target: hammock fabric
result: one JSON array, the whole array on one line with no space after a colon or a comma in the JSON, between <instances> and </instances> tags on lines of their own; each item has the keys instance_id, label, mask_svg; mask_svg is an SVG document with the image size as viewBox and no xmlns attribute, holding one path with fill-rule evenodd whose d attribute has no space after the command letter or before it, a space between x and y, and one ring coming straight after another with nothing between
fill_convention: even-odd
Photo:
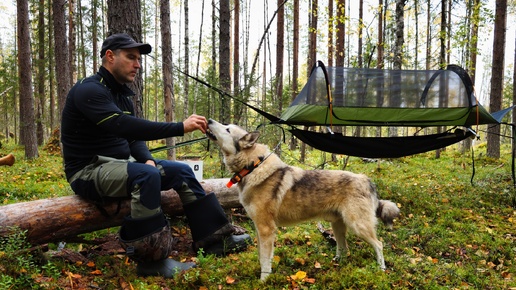
<instances>
[{"instance_id":1,"label":"hammock fabric","mask_svg":"<svg viewBox=\"0 0 516 290\"><path fill-rule=\"evenodd\" d=\"M322 151L359 157L370 158L396 158L434 150L448 146L456 143L474 135L471 131L464 131L458 128L453 132L447 132L436 134L418 136L398 137L354 137L346 136L336 133L321 133L293 128L289 130L292 134L305 143Z\"/></svg>"}]
</instances>

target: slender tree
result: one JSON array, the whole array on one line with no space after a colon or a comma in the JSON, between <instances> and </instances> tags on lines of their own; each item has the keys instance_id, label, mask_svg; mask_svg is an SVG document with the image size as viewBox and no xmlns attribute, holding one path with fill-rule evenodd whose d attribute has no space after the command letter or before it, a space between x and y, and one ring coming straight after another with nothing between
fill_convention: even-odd
<instances>
[{"instance_id":1,"label":"slender tree","mask_svg":"<svg viewBox=\"0 0 516 290\"><path fill-rule=\"evenodd\" d=\"M83 78L89 75L87 73L86 70L87 66L86 63L87 55L86 57L85 40L86 36L85 35L85 25L78 25L78 30L77 37L76 37L78 41L79 42L77 46L79 47L78 52L79 55L78 60L80 74L80 78ZM77 0L77 17L78 21L77 22L82 24L85 20L84 18L82 5L81 0Z\"/></svg>"},{"instance_id":2,"label":"slender tree","mask_svg":"<svg viewBox=\"0 0 516 290\"><path fill-rule=\"evenodd\" d=\"M220 1L219 18L219 78L220 88L226 92L230 92L231 86L230 63L230 12L229 1ZM221 120L226 123L230 121L229 111L229 107L230 103L227 97L221 96Z\"/></svg>"},{"instance_id":3,"label":"slender tree","mask_svg":"<svg viewBox=\"0 0 516 290\"><path fill-rule=\"evenodd\" d=\"M384 20L383 13L385 6L383 3L384 0L379 0L378 7L377 15L378 21L378 33L377 38L378 36L377 49L377 69L383 69L384 67L384 28L383 30Z\"/></svg>"},{"instance_id":4,"label":"slender tree","mask_svg":"<svg viewBox=\"0 0 516 290\"><path fill-rule=\"evenodd\" d=\"M56 80L55 79L55 74L54 57L49 57L47 63L48 79L49 81L48 86L49 108L49 117L50 121L49 123L52 130L57 127L58 127L56 115L59 115L60 111L56 113L56 100L55 89L54 85ZM48 36L48 56L54 56L54 41L52 9L52 4L47 2L47 7Z\"/></svg>"},{"instance_id":5,"label":"slender tree","mask_svg":"<svg viewBox=\"0 0 516 290\"><path fill-rule=\"evenodd\" d=\"M359 0L359 17L358 22L359 20L358 29L358 47L357 45L358 50L357 54L358 60L358 67L361 68L363 67L363 28L364 24L363 17L363 4L364 6L363 0Z\"/></svg>"},{"instance_id":6,"label":"slender tree","mask_svg":"<svg viewBox=\"0 0 516 290\"><path fill-rule=\"evenodd\" d=\"M336 30L336 67L344 67L345 51L345 0L337 0L336 3L337 7Z\"/></svg>"},{"instance_id":7,"label":"slender tree","mask_svg":"<svg viewBox=\"0 0 516 290\"><path fill-rule=\"evenodd\" d=\"M328 3L328 52L327 50L328 56L328 61L327 65L329 66L333 66L334 58L334 50L335 46L334 45L334 2L333 0L329 0Z\"/></svg>"},{"instance_id":8,"label":"slender tree","mask_svg":"<svg viewBox=\"0 0 516 290\"><path fill-rule=\"evenodd\" d=\"M189 36L189 0L184 0L184 24L185 24L184 29L184 66L183 70L188 74L190 73L189 62L190 57L189 54L189 47L190 43ZM189 77L185 75L183 81L183 95L184 93L183 100L184 104L183 111L183 118L187 118L189 114Z\"/></svg>"},{"instance_id":9,"label":"slender tree","mask_svg":"<svg viewBox=\"0 0 516 290\"><path fill-rule=\"evenodd\" d=\"M293 24L293 70L292 75L293 73L292 80L293 78L292 87L292 101L297 96L298 92L298 85L299 63L299 31L300 27L299 22L299 0L293 0L293 13L294 17Z\"/></svg>"},{"instance_id":10,"label":"slender tree","mask_svg":"<svg viewBox=\"0 0 516 290\"><path fill-rule=\"evenodd\" d=\"M425 65L425 69L430 71L431 67L431 61L432 55L431 57L432 44L432 40L431 36L432 32L431 14L431 1L427 1L427 9L426 30L426 48Z\"/></svg>"},{"instance_id":11,"label":"slender tree","mask_svg":"<svg viewBox=\"0 0 516 290\"><path fill-rule=\"evenodd\" d=\"M276 50L276 68L275 77L276 89L277 107L278 113L282 111L283 107L283 78L284 56L284 40L285 20L283 0L277 0L277 13Z\"/></svg>"},{"instance_id":12,"label":"slender tree","mask_svg":"<svg viewBox=\"0 0 516 290\"><path fill-rule=\"evenodd\" d=\"M490 100L490 111L495 112L501 110L503 92L504 70L506 34L507 10L507 0L496 0L496 5L494 29L494 36L493 43L491 83ZM487 156L494 158L500 158L500 126L498 125L488 126L487 143Z\"/></svg>"},{"instance_id":13,"label":"slender tree","mask_svg":"<svg viewBox=\"0 0 516 290\"><path fill-rule=\"evenodd\" d=\"M385 5L383 4L383 0L379 0L377 13L378 23L378 28L377 55L377 62L376 69L384 69L384 28L384 15ZM382 107L384 95L383 97L383 79L378 79L375 85L376 89L376 103L377 107ZM381 127L376 127L376 137L381 137L382 133Z\"/></svg>"},{"instance_id":14,"label":"slender tree","mask_svg":"<svg viewBox=\"0 0 516 290\"><path fill-rule=\"evenodd\" d=\"M292 94L291 98L293 101L298 94L299 90L298 77L299 79L299 31L300 27L299 22L299 0L294 0L293 3L293 55L292 53L293 58L292 63L293 61L292 70ZM296 148L297 144L296 140L293 136L290 143L290 149L293 150Z\"/></svg>"},{"instance_id":15,"label":"slender tree","mask_svg":"<svg viewBox=\"0 0 516 290\"><path fill-rule=\"evenodd\" d=\"M465 56L467 59L465 68L469 75L471 79L473 86L475 85L475 71L477 51L478 37L479 17L478 19L479 8L476 2L481 2L478 0L468 0L466 4L467 18L467 25L468 29L467 33L466 38L469 39L468 46L466 47ZM464 153L471 148L472 142L472 138L467 138L461 142L461 152Z\"/></svg>"},{"instance_id":16,"label":"slender tree","mask_svg":"<svg viewBox=\"0 0 516 290\"><path fill-rule=\"evenodd\" d=\"M420 3L419 0L414 0L414 7L415 11L414 15L415 19L415 35L414 39L415 43L414 58L415 62L414 63L414 69L418 70L419 64L419 7Z\"/></svg>"},{"instance_id":17,"label":"slender tree","mask_svg":"<svg viewBox=\"0 0 516 290\"><path fill-rule=\"evenodd\" d=\"M310 0L311 3L308 16L309 22L309 27L308 50L307 63L307 67L310 68L314 65L317 60L317 34L318 24L317 26L318 20L318 0ZM306 73L310 74L310 69L308 69Z\"/></svg>"},{"instance_id":18,"label":"slender tree","mask_svg":"<svg viewBox=\"0 0 516 290\"><path fill-rule=\"evenodd\" d=\"M164 108L165 120L167 122L173 122L175 119L175 104L173 96L173 73L172 69L173 65L172 56L172 43L170 17L170 0L160 0L160 25L161 37L162 63L163 85ZM175 159L176 150L168 150L167 155L168 159L173 160ZM175 146L175 138L166 138L166 146Z\"/></svg>"},{"instance_id":19,"label":"slender tree","mask_svg":"<svg viewBox=\"0 0 516 290\"><path fill-rule=\"evenodd\" d=\"M405 40L404 39L404 11L406 0L395 0L395 43L393 49L393 68L396 70L401 70L403 63L403 49ZM390 96L390 105L397 108L401 103L400 92L401 76L395 73L394 78L393 92ZM389 136L392 137L398 136L398 127L389 127Z\"/></svg>"},{"instance_id":20,"label":"slender tree","mask_svg":"<svg viewBox=\"0 0 516 290\"><path fill-rule=\"evenodd\" d=\"M404 9L406 0L396 0L395 15L395 23L396 21L395 30L395 42L393 50L394 50L393 57L393 68L397 70L401 70L403 62L402 58L403 54L404 36Z\"/></svg>"},{"instance_id":21,"label":"slender tree","mask_svg":"<svg viewBox=\"0 0 516 290\"><path fill-rule=\"evenodd\" d=\"M37 71L36 70L37 78L36 85L37 89L36 100L36 118L37 144L42 145L44 141L43 115L45 117L45 78L46 74L45 69L45 64L46 60L45 55L46 48L45 43L45 31L46 33L45 24L45 0L39 0L38 5L38 28L37 32L38 36L38 40L37 44L38 48Z\"/></svg>"},{"instance_id":22,"label":"slender tree","mask_svg":"<svg viewBox=\"0 0 516 290\"><path fill-rule=\"evenodd\" d=\"M475 84L476 66L477 62L478 46L478 34L480 23L480 9L482 4L481 0L473 0L472 14L470 18L471 20L471 33L469 39L470 39L469 44L468 50L469 54L469 61L466 68L471 78L473 85Z\"/></svg>"},{"instance_id":23,"label":"slender tree","mask_svg":"<svg viewBox=\"0 0 516 290\"><path fill-rule=\"evenodd\" d=\"M57 85L57 90L59 114L59 120L60 118L60 113L64 106L66 96L71 87L70 82L71 76L70 67L68 64L68 43L67 38L65 14L66 0L53 0L52 3L54 34L54 50L55 66Z\"/></svg>"},{"instance_id":24,"label":"slender tree","mask_svg":"<svg viewBox=\"0 0 516 290\"><path fill-rule=\"evenodd\" d=\"M240 0L235 0L234 5L233 38L233 95L240 98L239 94L240 88L240 63L239 61L240 57ZM242 116L242 104L239 102L233 102L234 110L233 119L235 124L240 124Z\"/></svg>"},{"instance_id":25,"label":"slender tree","mask_svg":"<svg viewBox=\"0 0 516 290\"><path fill-rule=\"evenodd\" d=\"M76 0L68 0L68 52L69 50L68 57L69 57L68 62L70 73L70 77L69 82L71 88L77 79L77 68L76 61L77 57L76 30L76 23L75 19L77 7Z\"/></svg>"},{"instance_id":26,"label":"slender tree","mask_svg":"<svg viewBox=\"0 0 516 290\"><path fill-rule=\"evenodd\" d=\"M441 20L440 25L439 42L440 46L439 61L439 68L441 69L445 69L447 64L446 63L446 50L447 28L447 11L446 13L447 1L445 0L441 0Z\"/></svg>"},{"instance_id":27,"label":"slender tree","mask_svg":"<svg viewBox=\"0 0 516 290\"><path fill-rule=\"evenodd\" d=\"M91 10L92 24L91 28L92 38L92 56L93 64L92 62L93 68L93 72L91 73L94 73L98 71L98 51L99 53L98 45L99 31L98 27L99 22L98 18L99 1L102 1L100 0L91 0Z\"/></svg>"},{"instance_id":28,"label":"slender tree","mask_svg":"<svg viewBox=\"0 0 516 290\"><path fill-rule=\"evenodd\" d=\"M20 98L20 130L21 142L25 147L25 157L28 159L33 159L38 157L38 151L35 121L34 102L34 97L32 83L32 59L30 43L29 5L27 0L19 0L17 3L17 23L18 45L19 51L18 55Z\"/></svg>"},{"instance_id":29,"label":"slender tree","mask_svg":"<svg viewBox=\"0 0 516 290\"><path fill-rule=\"evenodd\" d=\"M216 42L217 38L216 36L217 28L216 30L217 24L216 20L217 18L213 16L216 15L216 0L212 0L211 3L212 11L211 34L211 61L212 59L211 68L211 78L214 79L215 77L215 73L217 70L217 52L216 48L217 46ZM217 116L215 114L221 112L216 112L214 102L215 97L213 92L210 92L208 104L209 106L209 114L213 116ZM218 116L219 120L221 117L219 114Z\"/></svg>"}]
</instances>

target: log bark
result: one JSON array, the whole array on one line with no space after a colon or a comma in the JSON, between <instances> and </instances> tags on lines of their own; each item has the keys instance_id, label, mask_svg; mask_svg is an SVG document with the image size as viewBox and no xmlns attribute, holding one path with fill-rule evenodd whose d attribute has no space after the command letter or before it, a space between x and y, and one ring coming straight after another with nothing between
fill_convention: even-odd
<instances>
[{"instance_id":1,"label":"log bark","mask_svg":"<svg viewBox=\"0 0 516 290\"><path fill-rule=\"evenodd\" d=\"M93 204L75 195L55 198L43 199L0 206L0 237L8 236L12 232L14 227L27 231L27 240L33 244L42 244L50 242L57 242L75 238L79 235L107 228L121 225L124 217L130 213L130 200L122 200L118 214L114 215L117 211L118 202L110 202L104 207L111 217L106 216ZM210 179L200 182L206 192L214 192L223 208L226 209L242 207L238 198L238 191L236 186L229 188L225 187L229 179ZM182 204L178 195L174 190L162 191L162 208L165 213L172 216L183 215Z\"/></svg>"}]
</instances>

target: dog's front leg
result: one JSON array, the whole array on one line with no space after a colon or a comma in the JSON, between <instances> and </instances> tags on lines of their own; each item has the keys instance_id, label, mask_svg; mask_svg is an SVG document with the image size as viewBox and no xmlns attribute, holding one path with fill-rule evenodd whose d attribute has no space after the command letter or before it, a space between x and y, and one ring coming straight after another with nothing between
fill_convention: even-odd
<instances>
[{"instance_id":1,"label":"dog's front leg","mask_svg":"<svg viewBox=\"0 0 516 290\"><path fill-rule=\"evenodd\" d=\"M264 282L272 270L272 263L274 248L274 244L276 233L276 227L273 225L257 224L258 238L258 246L259 258L261 269L260 279Z\"/></svg>"}]
</instances>

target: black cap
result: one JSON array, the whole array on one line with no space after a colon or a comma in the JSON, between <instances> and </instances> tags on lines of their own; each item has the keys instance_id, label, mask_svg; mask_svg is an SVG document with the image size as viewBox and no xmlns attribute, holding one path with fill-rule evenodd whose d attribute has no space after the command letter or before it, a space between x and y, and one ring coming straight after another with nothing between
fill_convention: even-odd
<instances>
[{"instance_id":1,"label":"black cap","mask_svg":"<svg viewBox=\"0 0 516 290\"><path fill-rule=\"evenodd\" d=\"M126 33L120 33L118 34L114 34L106 38L103 43L101 52L100 56L103 57L107 50L125 49L132 48L138 48L141 54L146 54L150 53L152 49L151 45L144 43L138 43Z\"/></svg>"}]
</instances>

